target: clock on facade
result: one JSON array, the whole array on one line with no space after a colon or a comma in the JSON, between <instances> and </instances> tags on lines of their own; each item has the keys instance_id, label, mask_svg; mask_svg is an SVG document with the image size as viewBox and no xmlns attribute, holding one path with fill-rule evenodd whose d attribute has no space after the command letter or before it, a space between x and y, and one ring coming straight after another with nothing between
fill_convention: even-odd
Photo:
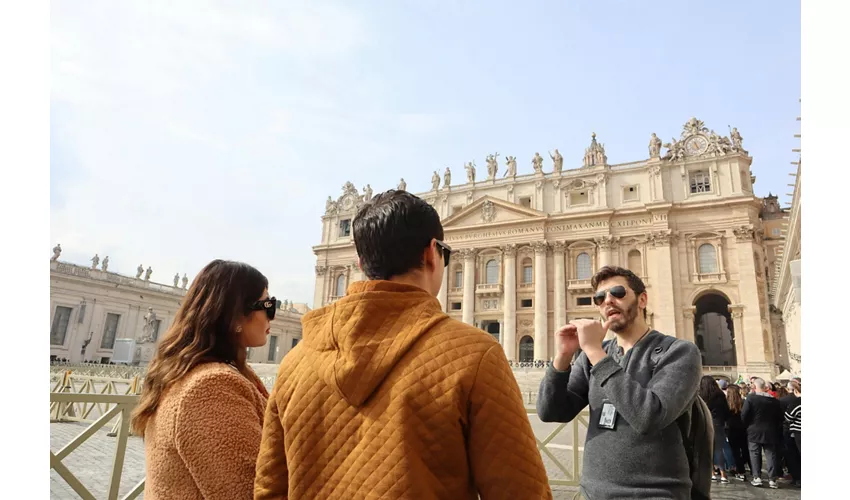
<instances>
[{"instance_id":1,"label":"clock on facade","mask_svg":"<svg viewBox=\"0 0 850 500\"><path fill-rule=\"evenodd\" d=\"M686 141L685 146L685 150L689 156L697 156L703 154L706 150L708 146L708 141L703 137L698 135L690 138Z\"/></svg>"}]
</instances>

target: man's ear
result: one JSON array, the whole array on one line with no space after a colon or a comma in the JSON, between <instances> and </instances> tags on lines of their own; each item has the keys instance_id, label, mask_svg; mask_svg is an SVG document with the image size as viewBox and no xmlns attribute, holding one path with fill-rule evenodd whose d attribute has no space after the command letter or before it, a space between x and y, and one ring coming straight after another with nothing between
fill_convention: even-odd
<instances>
[{"instance_id":1,"label":"man's ear","mask_svg":"<svg viewBox=\"0 0 850 500\"><path fill-rule=\"evenodd\" d=\"M431 239L430 243L424 251L422 260L424 269L428 269L430 267L436 269L439 264L437 261L437 252L438 248L435 239Z\"/></svg>"}]
</instances>

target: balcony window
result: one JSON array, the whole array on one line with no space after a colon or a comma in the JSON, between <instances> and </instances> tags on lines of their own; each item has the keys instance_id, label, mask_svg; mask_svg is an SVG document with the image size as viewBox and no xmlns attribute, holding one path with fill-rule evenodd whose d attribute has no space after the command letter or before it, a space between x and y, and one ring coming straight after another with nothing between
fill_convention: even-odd
<instances>
[{"instance_id":1,"label":"balcony window","mask_svg":"<svg viewBox=\"0 0 850 500\"><path fill-rule=\"evenodd\" d=\"M590 256L586 253L582 252L577 256L576 263L577 279L581 280L590 279L592 276L592 260Z\"/></svg>"},{"instance_id":2,"label":"balcony window","mask_svg":"<svg viewBox=\"0 0 850 500\"><path fill-rule=\"evenodd\" d=\"M699 272L702 274L708 274L717 273L717 256L715 247L712 245L707 243L701 245L698 249L698 254Z\"/></svg>"},{"instance_id":3,"label":"balcony window","mask_svg":"<svg viewBox=\"0 0 850 500\"><path fill-rule=\"evenodd\" d=\"M490 259L486 264L486 284L497 284L499 276L499 269L498 262L494 259Z\"/></svg>"}]
</instances>

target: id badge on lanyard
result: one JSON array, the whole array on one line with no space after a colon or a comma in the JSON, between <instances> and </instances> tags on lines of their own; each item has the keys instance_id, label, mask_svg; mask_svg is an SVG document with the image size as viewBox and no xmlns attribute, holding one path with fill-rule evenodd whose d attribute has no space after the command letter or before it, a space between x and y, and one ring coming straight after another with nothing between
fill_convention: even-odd
<instances>
[{"instance_id":1,"label":"id badge on lanyard","mask_svg":"<svg viewBox=\"0 0 850 500\"><path fill-rule=\"evenodd\" d=\"M605 429L614 430L616 425L617 415L616 409L612 403L608 401L603 401L602 409L597 426Z\"/></svg>"}]
</instances>

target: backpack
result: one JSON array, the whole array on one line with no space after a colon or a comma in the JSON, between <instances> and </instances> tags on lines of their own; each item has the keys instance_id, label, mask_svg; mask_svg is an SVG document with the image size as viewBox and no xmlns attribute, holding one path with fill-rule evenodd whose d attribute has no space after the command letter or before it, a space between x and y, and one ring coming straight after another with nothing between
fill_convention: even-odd
<instances>
[{"instance_id":1,"label":"backpack","mask_svg":"<svg viewBox=\"0 0 850 500\"><path fill-rule=\"evenodd\" d=\"M711 478L714 471L713 459L714 447L714 430L713 423L709 408L699 395L695 394L690 408L677 418L676 422L680 430L689 466L692 484L691 495L691 500L710 500ZM662 340L653 350L651 357L653 375L660 359L678 338L662 334ZM607 353L613 344L611 340L603 342L603 348Z\"/></svg>"},{"instance_id":2,"label":"backpack","mask_svg":"<svg viewBox=\"0 0 850 500\"><path fill-rule=\"evenodd\" d=\"M707 405L698 394L695 394L690 410L683 413L676 421L681 431L686 453L688 459L692 483L691 496L692 500L709 500L714 468L713 462L714 444L714 429L711 414ZM655 347L651 356L653 370L653 374L660 358L677 339L674 337L665 335L660 343L660 346Z\"/></svg>"}]
</instances>

